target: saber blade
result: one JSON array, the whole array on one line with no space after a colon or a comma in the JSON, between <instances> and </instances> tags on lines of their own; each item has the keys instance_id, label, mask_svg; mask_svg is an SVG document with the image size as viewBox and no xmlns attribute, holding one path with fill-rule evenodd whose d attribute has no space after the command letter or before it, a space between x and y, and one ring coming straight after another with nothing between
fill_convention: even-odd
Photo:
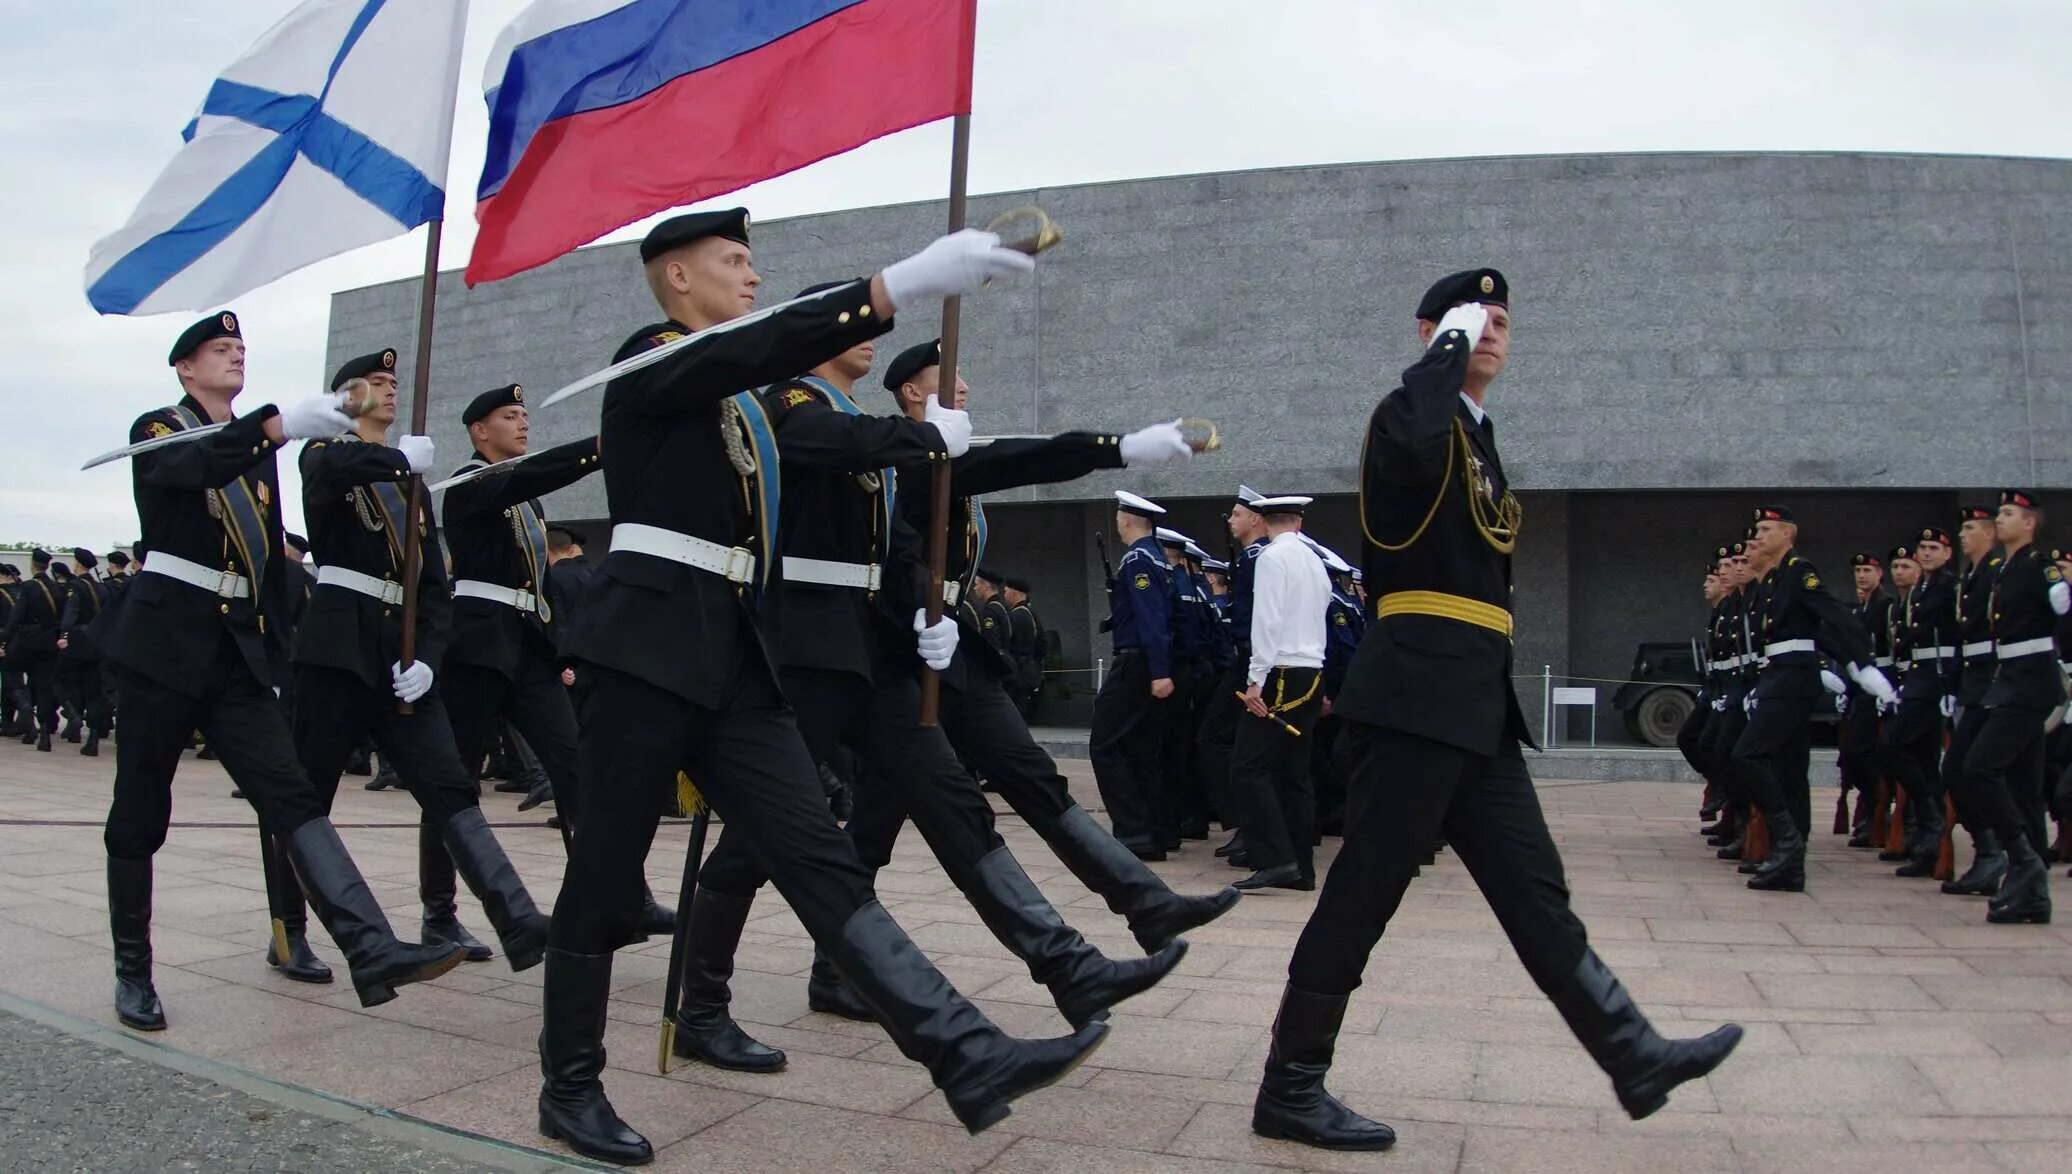
<instances>
[{"instance_id":1,"label":"saber blade","mask_svg":"<svg viewBox=\"0 0 2072 1174\"><path fill-rule=\"evenodd\" d=\"M230 422L226 421L172 433L121 447L95 457L81 466L81 471L89 470L114 461L173 446L206 438L226 428Z\"/></svg>"},{"instance_id":2,"label":"saber blade","mask_svg":"<svg viewBox=\"0 0 2072 1174\"><path fill-rule=\"evenodd\" d=\"M843 287L838 287L778 303L717 325L693 332L620 361L573 381L550 394L539 404L543 409L621 376L655 364L700 341L757 323L781 311L820 300Z\"/></svg>"}]
</instances>

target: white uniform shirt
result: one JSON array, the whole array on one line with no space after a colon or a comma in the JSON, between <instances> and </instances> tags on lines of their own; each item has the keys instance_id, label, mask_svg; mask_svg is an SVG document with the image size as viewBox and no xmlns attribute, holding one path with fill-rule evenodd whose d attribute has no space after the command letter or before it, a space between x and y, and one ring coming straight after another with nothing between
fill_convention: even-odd
<instances>
[{"instance_id":1,"label":"white uniform shirt","mask_svg":"<svg viewBox=\"0 0 2072 1174\"><path fill-rule=\"evenodd\" d=\"M1295 531L1287 531L1275 536L1259 554L1255 569L1248 684L1262 684L1272 667L1320 668L1323 664L1327 611L1331 596L1330 582L1322 561Z\"/></svg>"}]
</instances>

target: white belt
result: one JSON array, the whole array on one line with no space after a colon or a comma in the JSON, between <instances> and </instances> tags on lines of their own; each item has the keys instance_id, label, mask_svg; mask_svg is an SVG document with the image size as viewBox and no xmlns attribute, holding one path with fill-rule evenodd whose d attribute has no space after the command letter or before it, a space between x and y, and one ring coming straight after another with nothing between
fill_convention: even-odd
<instances>
[{"instance_id":1,"label":"white belt","mask_svg":"<svg viewBox=\"0 0 2072 1174\"><path fill-rule=\"evenodd\" d=\"M403 584L368 575L342 567L334 566L319 566L317 580L318 586L338 586L375 599L385 604L400 604L403 599Z\"/></svg>"},{"instance_id":2,"label":"white belt","mask_svg":"<svg viewBox=\"0 0 2072 1174\"><path fill-rule=\"evenodd\" d=\"M1762 654L1765 659L1792 653L1813 653L1818 651L1815 641L1811 639L1795 639L1766 644Z\"/></svg>"},{"instance_id":3,"label":"white belt","mask_svg":"<svg viewBox=\"0 0 2072 1174\"><path fill-rule=\"evenodd\" d=\"M791 556L784 556L782 563L783 578L787 582L791 582L853 588L874 592L880 587L880 567L876 564L856 564Z\"/></svg>"},{"instance_id":4,"label":"white belt","mask_svg":"<svg viewBox=\"0 0 2072 1174\"><path fill-rule=\"evenodd\" d=\"M1966 659L1991 655L1995 649L1995 643L1991 640L1964 643L1961 647L1962 656Z\"/></svg>"},{"instance_id":5,"label":"white belt","mask_svg":"<svg viewBox=\"0 0 2072 1174\"><path fill-rule=\"evenodd\" d=\"M1996 650L1998 658L2003 661L2045 653L2055 653L2055 641L2053 637L2047 636L2010 643L2000 643Z\"/></svg>"},{"instance_id":6,"label":"white belt","mask_svg":"<svg viewBox=\"0 0 2072 1174\"><path fill-rule=\"evenodd\" d=\"M1889 656L1885 657L1876 658L1874 662L1875 667L1884 668L1894 667L1895 659Z\"/></svg>"},{"instance_id":7,"label":"white belt","mask_svg":"<svg viewBox=\"0 0 2072 1174\"><path fill-rule=\"evenodd\" d=\"M757 560L751 552L741 547L727 547L707 540L657 527L631 523L614 526L610 547L612 551L629 551L669 560L723 577L737 584L750 583L755 579Z\"/></svg>"},{"instance_id":8,"label":"white belt","mask_svg":"<svg viewBox=\"0 0 2072 1174\"><path fill-rule=\"evenodd\" d=\"M218 571L161 551L152 551L147 554L143 568L143 572L164 576L197 587L224 598L251 598L251 584L247 578L230 571Z\"/></svg>"},{"instance_id":9,"label":"white belt","mask_svg":"<svg viewBox=\"0 0 2072 1174\"><path fill-rule=\"evenodd\" d=\"M1956 646L1934 646L1926 648L1916 649L1913 655L1914 663L1955 658L1957 654Z\"/></svg>"},{"instance_id":10,"label":"white belt","mask_svg":"<svg viewBox=\"0 0 2072 1174\"><path fill-rule=\"evenodd\" d=\"M529 591L481 581L463 579L454 581L453 592L454 598L478 598L500 603L529 614L538 612L538 600L536 595Z\"/></svg>"},{"instance_id":11,"label":"white belt","mask_svg":"<svg viewBox=\"0 0 2072 1174\"><path fill-rule=\"evenodd\" d=\"M1731 671L1738 666L1738 659L1713 660L1708 667L1714 672L1724 672Z\"/></svg>"}]
</instances>

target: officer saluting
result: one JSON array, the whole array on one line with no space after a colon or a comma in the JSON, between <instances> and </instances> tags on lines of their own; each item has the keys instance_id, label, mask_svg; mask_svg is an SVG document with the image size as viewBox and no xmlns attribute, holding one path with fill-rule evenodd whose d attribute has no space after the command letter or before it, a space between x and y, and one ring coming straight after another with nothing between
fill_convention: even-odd
<instances>
[{"instance_id":1,"label":"officer saluting","mask_svg":"<svg viewBox=\"0 0 2072 1174\"><path fill-rule=\"evenodd\" d=\"M1989 904L1987 921L1998 924L2027 923L2048 924L2051 916L2047 865L2040 852L2048 842L2044 807L2043 723L2050 711L2066 702L2064 680L2057 665L2054 633L2058 618L2072 612L2072 589L2057 564L2045 558L2034 544L2043 509L2036 495L2024 489L2003 490L1994 526L2005 557L1989 603L1997 669L1981 703L1987 715L1964 761L1969 800L1981 808L2007 851L2007 877Z\"/></svg>"},{"instance_id":2,"label":"officer saluting","mask_svg":"<svg viewBox=\"0 0 2072 1174\"><path fill-rule=\"evenodd\" d=\"M351 426L335 397L319 396L234 417L231 405L244 386L244 345L233 313L205 317L181 335L168 357L185 392L179 403L145 413L131 425L132 443L220 421L228 426L206 438L134 456L131 469L146 564L101 638L103 656L117 671L122 732L117 744L114 793L106 828L111 929L115 947L118 1015L127 1026L160 1031L166 1023L150 975L151 857L164 841L171 815L171 783L181 754L197 728L217 750L228 773L258 812L263 829L281 840L311 904L347 957L363 1006L392 1000L395 986L435 978L462 961L457 949L401 944L326 815L326 804L298 765L286 715L272 688L272 665L286 613L275 453L288 440L335 435Z\"/></svg>"},{"instance_id":3,"label":"officer saluting","mask_svg":"<svg viewBox=\"0 0 2072 1174\"><path fill-rule=\"evenodd\" d=\"M1293 956L1253 1117L1254 1132L1326 1148L1376 1150L1394 1144L1394 1131L1343 1106L1322 1087L1349 995L1415 873L1424 850L1442 830L1479 885L1527 969L1613 1083L1622 1104L1635 1119L1660 1109L1673 1087L1714 1069L1740 1040L1741 1029L1731 1025L1693 1042L1660 1037L1587 944L1584 927L1569 907L1560 859L1535 798L1519 747L1530 740L1511 683L1511 566L1521 513L1506 481L1483 400L1508 355L1509 317L1504 277L1493 269L1476 269L1443 278L1417 306L1419 336L1429 347L1375 410L1368 424L1361 473L1366 585L1374 595L1373 619L1335 708L1344 723L1340 752L1350 771L1347 835Z\"/></svg>"}]
</instances>

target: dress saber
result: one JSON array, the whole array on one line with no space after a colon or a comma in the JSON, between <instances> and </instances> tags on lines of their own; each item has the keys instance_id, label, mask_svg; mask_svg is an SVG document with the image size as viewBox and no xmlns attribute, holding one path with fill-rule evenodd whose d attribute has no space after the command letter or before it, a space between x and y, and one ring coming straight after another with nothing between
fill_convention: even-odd
<instances>
[{"instance_id":1,"label":"dress saber","mask_svg":"<svg viewBox=\"0 0 2072 1174\"><path fill-rule=\"evenodd\" d=\"M777 303L742 316L689 334L632 356L571 382L548 395L539 405L543 409L589 389L606 383L622 375L648 367L702 340L751 325L789 308L820 300L837 291L831 289Z\"/></svg>"},{"instance_id":2,"label":"dress saber","mask_svg":"<svg viewBox=\"0 0 2072 1174\"><path fill-rule=\"evenodd\" d=\"M223 430L231 421L225 421L154 437L107 452L90 460L81 466L82 472L114 461L152 451L205 438Z\"/></svg>"},{"instance_id":3,"label":"dress saber","mask_svg":"<svg viewBox=\"0 0 2072 1174\"><path fill-rule=\"evenodd\" d=\"M687 950L687 929L696 892L711 811L700 798L693 815L670 952L662 1006L662 1021L658 1052L658 1071L665 1076L669 1071L676 1031L676 1012L680 997Z\"/></svg>"},{"instance_id":4,"label":"dress saber","mask_svg":"<svg viewBox=\"0 0 2072 1174\"><path fill-rule=\"evenodd\" d=\"M426 486L426 491L435 493L485 477L509 471L513 467L547 450L540 450L493 463L468 468L453 476Z\"/></svg>"}]
</instances>

